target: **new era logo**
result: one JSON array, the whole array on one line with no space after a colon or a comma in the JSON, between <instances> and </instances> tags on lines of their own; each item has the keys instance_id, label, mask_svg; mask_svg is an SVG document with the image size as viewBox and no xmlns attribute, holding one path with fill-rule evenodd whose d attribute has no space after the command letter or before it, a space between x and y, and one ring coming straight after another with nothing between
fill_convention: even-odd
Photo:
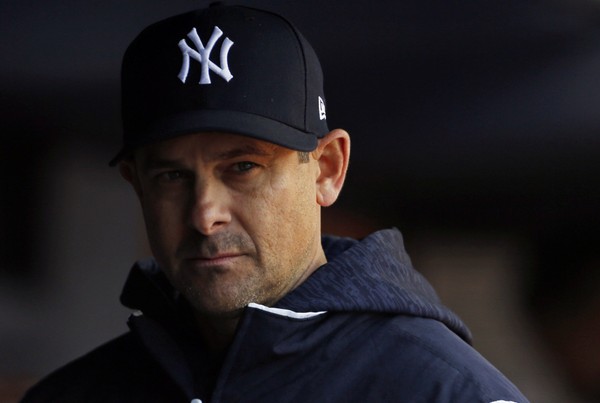
<instances>
[{"instance_id":1,"label":"new era logo","mask_svg":"<svg viewBox=\"0 0 600 403\"><path fill-rule=\"evenodd\" d=\"M220 67L210 60L211 53L215 45L224 32L216 25L205 47L194 27L187 36L192 42L196 49L192 49L183 38L178 44L183 56L182 65L178 77L185 84L189 72L190 62L190 58L199 62L201 66L201 75L199 84L211 84L210 71L221 77L228 82L233 78L228 65L228 54L233 42L226 36L222 43L220 53Z\"/></svg>"},{"instance_id":2,"label":"new era logo","mask_svg":"<svg viewBox=\"0 0 600 403\"><path fill-rule=\"evenodd\" d=\"M320 120L325 120L326 118L326 114L325 103L323 99L319 96L318 98L319 116Z\"/></svg>"}]
</instances>

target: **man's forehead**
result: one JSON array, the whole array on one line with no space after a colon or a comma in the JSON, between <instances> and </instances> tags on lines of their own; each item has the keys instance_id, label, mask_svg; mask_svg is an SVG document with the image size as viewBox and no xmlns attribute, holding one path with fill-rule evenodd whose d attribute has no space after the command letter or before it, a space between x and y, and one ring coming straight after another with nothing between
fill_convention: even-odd
<instances>
[{"instance_id":1,"label":"man's forehead","mask_svg":"<svg viewBox=\"0 0 600 403\"><path fill-rule=\"evenodd\" d=\"M192 134L179 136L174 138L162 141L145 146L136 151L136 154L145 159L175 158L180 157L191 156L198 153L217 159L222 159L233 158L244 155L259 155L268 156L287 149L269 142L234 133L214 132L203 132Z\"/></svg>"}]
</instances>

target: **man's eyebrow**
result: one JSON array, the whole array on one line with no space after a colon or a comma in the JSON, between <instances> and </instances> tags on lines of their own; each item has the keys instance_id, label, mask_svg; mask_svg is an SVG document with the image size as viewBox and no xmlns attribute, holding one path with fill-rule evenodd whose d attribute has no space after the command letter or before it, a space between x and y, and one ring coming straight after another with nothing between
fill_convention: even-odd
<instances>
[{"instance_id":1,"label":"man's eyebrow","mask_svg":"<svg viewBox=\"0 0 600 403\"><path fill-rule=\"evenodd\" d=\"M248 144L226 150L216 154L212 160L225 160L237 158L245 156L259 156L266 157L274 155L275 151L267 147L261 147L250 144ZM176 158L168 158L155 155L145 158L141 165L141 170L146 173L153 170L158 170L167 168L172 169L184 168L185 164L180 160Z\"/></svg>"},{"instance_id":2,"label":"man's eyebrow","mask_svg":"<svg viewBox=\"0 0 600 403\"><path fill-rule=\"evenodd\" d=\"M218 153L214 159L220 160L224 160L231 159L243 156L251 155L258 156L270 156L274 154L274 151L268 148L264 147L259 147L254 145L248 144Z\"/></svg>"},{"instance_id":3,"label":"man's eyebrow","mask_svg":"<svg viewBox=\"0 0 600 403\"><path fill-rule=\"evenodd\" d=\"M176 168L183 168L183 163L175 159L170 159L157 157L155 158L151 157L144 160L141 166L142 172L146 173L154 170L158 170L167 168L171 169Z\"/></svg>"}]
</instances>

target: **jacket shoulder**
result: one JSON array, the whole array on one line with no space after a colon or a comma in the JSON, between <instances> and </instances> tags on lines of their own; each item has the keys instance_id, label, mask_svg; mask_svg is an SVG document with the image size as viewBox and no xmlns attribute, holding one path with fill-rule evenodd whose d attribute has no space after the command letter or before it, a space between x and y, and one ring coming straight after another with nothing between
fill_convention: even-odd
<instances>
[{"instance_id":1,"label":"jacket shoulder","mask_svg":"<svg viewBox=\"0 0 600 403\"><path fill-rule=\"evenodd\" d=\"M450 402L455 400L478 402L505 401L512 401L523 403L528 401L510 381L471 346L441 323L430 319L414 317L399 317L393 319L393 329L389 332L402 341L402 355L415 374L427 374L417 377L411 381L411 385L416 388L425 391L435 392L437 398L442 396Z\"/></svg>"},{"instance_id":2,"label":"jacket shoulder","mask_svg":"<svg viewBox=\"0 0 600 403\"><path fill-rule=\"evenodd\" d=\"M85 355L58 369L44 378L30 389L22 399L21 403L56 402L71 402L122 401L125 394L132 393L142 385L151 383L160 369L145 352L135 336L131 333L126 333L93 350Z\"/></svg>"}]
</instances>

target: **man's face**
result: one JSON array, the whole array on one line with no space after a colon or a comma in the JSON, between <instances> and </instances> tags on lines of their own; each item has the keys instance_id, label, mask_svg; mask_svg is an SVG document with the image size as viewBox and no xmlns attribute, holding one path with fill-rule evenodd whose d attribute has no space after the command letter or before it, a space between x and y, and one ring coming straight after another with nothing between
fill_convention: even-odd
<instances>
[{"instance_id":1,"label":"man's face","mask_svg":"<svg viewBox=\"0 0 600 403\"><path fill-rule=\"evenodd\" d=\"M320 212L316 194L316 180L319 174L319 165L312 157L308 163L300 163L297 152L270 143L232 134L216 133L203 133L180 137L136 150L132 164L132 180L140 197L151 248L158 262L175 288L179 290L201 315L220 317L233 317L249 303L273 304L303 281L313 270L325 262L320 242Z\"/></svg>"}]
</instances>

